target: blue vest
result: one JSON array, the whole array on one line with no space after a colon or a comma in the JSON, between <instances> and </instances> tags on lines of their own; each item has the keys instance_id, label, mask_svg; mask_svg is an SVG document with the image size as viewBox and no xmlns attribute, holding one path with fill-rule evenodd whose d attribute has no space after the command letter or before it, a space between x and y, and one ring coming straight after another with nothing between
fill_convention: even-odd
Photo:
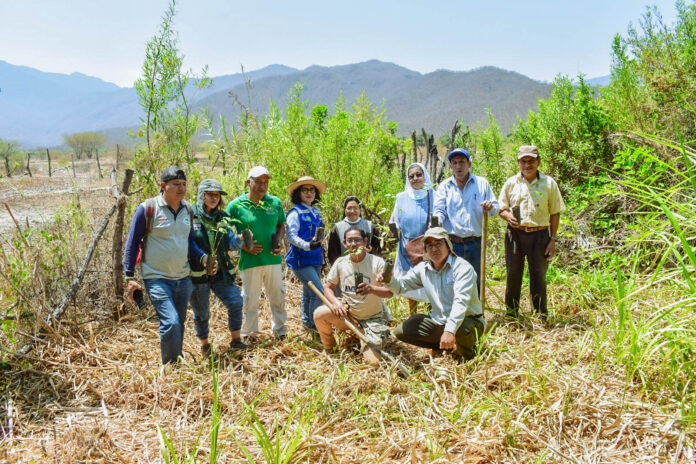
<instances>
[{"instance_id":1,"label":"blue vest","mask_svg":"<svg viewBox=\"0 0 696 464\"><path fill-rule=\"evenodd\" d=\"M288 217L291 214L297 214L299 219L300 225L298 233L299 238L308 242L314 238L317 228L325 225L320 217L317 213L316 217L304 204L294 206L288 213ZM323 247L307 251L301 249L293 245L291 245L289 250L286 255L286 264L291 269L297 269L308 266L323 265Z\"/></svg>"}]
</instances>

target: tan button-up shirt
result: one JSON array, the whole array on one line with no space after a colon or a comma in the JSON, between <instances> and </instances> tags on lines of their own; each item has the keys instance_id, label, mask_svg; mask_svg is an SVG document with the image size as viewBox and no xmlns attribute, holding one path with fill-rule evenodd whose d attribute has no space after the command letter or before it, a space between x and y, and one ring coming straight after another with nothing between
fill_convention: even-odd
<instances>
[{"instance_id":1,"label":"tan button-up shirt","mask_svg":"<svg viewBox=\"0 0 696 464\"><path fill-rule=\"evenodd\" d=\"M550 226L550 216L565 211L565 206L558 185L554 179L539 172L537 177L530 183L519 173L509 178L503 186L499 197L500 211L510 210L515 206L520 206L520 225L530 227Z\"/></svg>"}]
</instances>

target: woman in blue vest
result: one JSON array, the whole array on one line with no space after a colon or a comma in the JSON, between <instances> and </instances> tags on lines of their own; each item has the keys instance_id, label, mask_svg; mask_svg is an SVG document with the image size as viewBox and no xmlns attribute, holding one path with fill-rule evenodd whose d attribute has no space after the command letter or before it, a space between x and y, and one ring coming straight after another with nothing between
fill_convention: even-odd
<instances>
[{"instance_id":1,"label":"woman in blue vest","mask_svg":"<svg viewBox=\"0 0 696 464\"><path fill-rule=\"evenodd\" d=\"M288 186L286 190L294 206L287 214L287 237L291 246L286 255L286 264L303 284L302 311L302 324L307 329L317 331L313 318L314 310L321 305L321 301L307 285L310 281L323 293L323 287L321 281L321 269L323 262L323 254L322 237L317 236L317 229L325 227L319 211L314 205L320 201L320 196L326 189L325 184L308 176L303 176Z\"/></svg>"}]
</instances>

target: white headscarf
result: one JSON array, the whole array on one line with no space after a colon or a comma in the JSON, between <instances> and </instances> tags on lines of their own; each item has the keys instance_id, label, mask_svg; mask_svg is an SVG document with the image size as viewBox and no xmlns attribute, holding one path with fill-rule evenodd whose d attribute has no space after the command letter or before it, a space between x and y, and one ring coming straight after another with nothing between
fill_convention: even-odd
<instances>
[{"instance_id":1,"label":"white headscarf","mask_svg":"<svg viewBox=\"0 0 696 464\"><path fill-rule=\"evenodd\" d=\"M418 200L426 197L427 193L432 187L431 179L427 170L422 163L411 163L406 170L406 177L404 190L409 196L411 199ZM412 167L419 167L422 171L424 175L425 180L424 185L422 189L418 190L413 189L408 178L408 174Z\"/></svg>"}]
</instances>

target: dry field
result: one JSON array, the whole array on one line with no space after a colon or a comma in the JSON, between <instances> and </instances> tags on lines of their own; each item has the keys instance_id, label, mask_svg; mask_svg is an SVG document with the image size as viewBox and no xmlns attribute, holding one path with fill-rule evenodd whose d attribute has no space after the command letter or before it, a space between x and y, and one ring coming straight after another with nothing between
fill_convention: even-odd
<instances>
[{"instance_id":1,"label":"dry field","mask_svg":"<svg viewBox=\"0 0 696 464\"><path fill-rule=\"evenodd\" d=\"M268 306L262 306L261 328L265 335L253 348L239 354L227 351L226 313L216 299L212 307L211 338L214 348L220 421L216 444L218 462L338 462L343 463L412 462L575 462L579 463L694 462L694 429L681 423L680 405L661 400L662 391L648 391L610 354L611 338L602 335L615 310L607 295L588 287L587 281L569 274L550 287L551 318L546 322L528 316L512 323L500 317L494 292L502 296L503 286L492 281L487 317L490 329L477 359L461 365L448 356L432 357L428 351L392 342L388 349L400 357L412 374L408 379L400 378L392 367L363 365L354 340L342 337L343 350L328 355L321 352L319 344L301 331L299 319L301 288L290 279L286 280L290 338L280 342L269 337ZM140 312L129 306L123 318L114 322L107 298L94 292L82 291L58 327L49 330L28 356L13 361L3 353L6 362L0 372L2 400L0 462L163 462L172 455L181 461L209 462L216 409L214 376L209 365L201 360L189 312L185 342L185 361L178 367L161 369L156 317L151 307ZM0 184L2 199L18 210L70 202L71 195L21 195L17 201L8 197L24 179ZM91 220L96 223L105 209L106 193L87 191L78 195L98 205ZM91 282L109 279L106 256L94 264ZM397 298L389 302L397 319L405 318L405 306ZM648 311L656 302L646 301L637 309ZM90 181L83 185L89 189L107 185ZM25 340L35 335L20 331L14 335ZM41 185L21 185L24 192ZM111 244L104 239L105 256ZM3 227L3 236L14 232ZM174 453L165 449L170 442Z\"/></svg>"}]
</instances>

